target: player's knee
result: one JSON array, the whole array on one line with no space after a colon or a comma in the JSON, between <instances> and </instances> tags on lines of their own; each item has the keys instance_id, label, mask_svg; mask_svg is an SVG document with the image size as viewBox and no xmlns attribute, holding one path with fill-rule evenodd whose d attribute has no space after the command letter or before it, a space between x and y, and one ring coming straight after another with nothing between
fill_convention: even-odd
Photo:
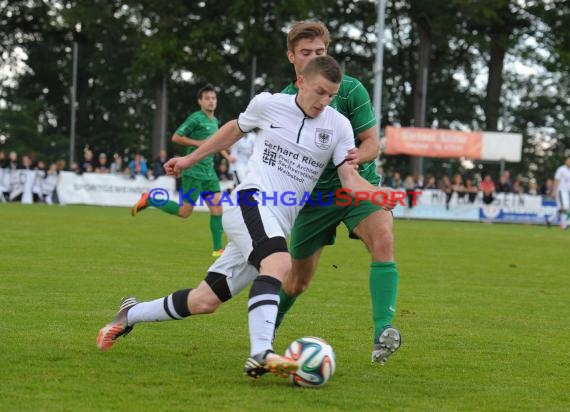
<instances>
[{"instance_id":1,"label":"player's knee","mask_svg":"<svg viewBox=\"0 0 570 412\"><path fill-rule=\"evenodd\" d=\"M209 314L214 313L218 309L222 302L211 300L201 300L192 304L190 309L192 314Z\"/></svg>"},{"instance_id":2,"label":"player's knee","mask_svg":"<svg viewBox=\"0 0 570 412\"><path fill-rule=\"evenodd\" d=\"M372 255L376 258L383 260L390 260L393 253L394 237L391 228L385 227L380 227L374 234L367 242L367 246Z\"/></svg>"},{"instance_id":3,"label":"player's knee","mask_svg":"<svg viewBox=\"0 0 570 412\"><path fill-rule=\"evenodd\" d=\"M182 218L187 218L191 216L192 212L192 210L186 209L182 207L179 209L178 216Z\"/></svg>"},{"instance_id":4,"label":"player's knee","mask_svg":"<svg viewBox=\"0 0 570 412\"><path fill-rule=\"evenodd\" d=\"M308 278L301 273L297 271L293 268L292 272L287 277L283 284L283 288L286 293L290 296L294 296L302 294L308 287L310 282Z\"/></svg>"}]
</instances>

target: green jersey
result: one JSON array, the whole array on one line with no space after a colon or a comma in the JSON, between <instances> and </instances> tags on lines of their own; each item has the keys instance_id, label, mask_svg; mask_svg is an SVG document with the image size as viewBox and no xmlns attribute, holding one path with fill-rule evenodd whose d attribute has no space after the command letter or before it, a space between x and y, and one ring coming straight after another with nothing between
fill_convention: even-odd
<instances>
[{"instance_id":1,"label":"green jersey","mask_svg":"<svg viewBox=\"0 0 570 412\"><path fill-rule=\"evenodd\" d=\"M344 75L337 95L329 105L349 119L355 135L355 145L358 147L360 143L357 134L376 125L376 119L372 107L368 93L360 81L350 76ZM325 170L321 176L314 190L317 191L333 191L341 186L336 169L333 163L329 162ZM376 172L376 168L374 160L359 165L359 171L360 175L374 185L378 185L380 180ZM290 94L295 94L299 91L292 82L283 89L281 93Z\"/></svg>"},{"instance_id":2,"label":"green jersey","mask_svg":"<svg viewBox=\"0 0 570 412\"><path fill-rule=\"evenodd\" d=\"M191 114L175 132L177 135L187 137L196 140L206 140L218 130L218 121L216 117L210 118L201 110ZM192 167L183 171L181 175L200 179L218 179L214 169L213 155L205 158ZM192 146L186 148L186 156L198 148Z\"/></svg>"}]
</instances>

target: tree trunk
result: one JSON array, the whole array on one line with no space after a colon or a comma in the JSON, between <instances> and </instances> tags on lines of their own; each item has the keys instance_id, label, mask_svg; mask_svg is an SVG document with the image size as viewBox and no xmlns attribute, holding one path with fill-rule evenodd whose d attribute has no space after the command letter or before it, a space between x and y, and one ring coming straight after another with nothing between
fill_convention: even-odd
<instances>
[{"instance_id":1,"label":"tree trunk","mask_svg":"<svg viewBox=\"0 0 570 412\"><path fill-rule=\"evenodd\" d=\"M503 72L504 60L506 52L506 45L508 38L508 34L503 32L498 31L491 33L490 39L490 57L488 65L488 81L486 91L485 109L486 121L486 130L491 131L498 131L498 125L501 91L503 80Z\"/></svg>"}]
</instances>

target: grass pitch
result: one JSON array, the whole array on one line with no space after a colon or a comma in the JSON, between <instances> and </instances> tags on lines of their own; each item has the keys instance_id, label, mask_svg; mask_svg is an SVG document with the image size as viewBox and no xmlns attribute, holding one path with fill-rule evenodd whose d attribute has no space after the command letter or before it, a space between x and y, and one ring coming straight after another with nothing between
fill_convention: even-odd
<instances>
[{"instance_id":1,"label":"grass pitch","mask_svg":"<svg viewBox=\"0 0 570 412\"><path fill-rule=\"evenodd\" d=\"M253 382L241 374L248 351L246 293L223 305L217 313L174 322L139 325L108 352L100 353L94 344L98 329L114 317L120 298L130 294L147 301L199 283L212 260L207 214L197 214L184 221L150 209L131 219L128 209L87 207L4 204L0 206L1 245L0 250L0 366L0 411L157 411L164 410L217 411L290 410L357 411L517 411L524 410L569 411L570 351L568 317L570 310L569 232L530 226L397 220L395 224L397 258L401 275L398 309L394 323L402 332L404 344L385 366L371 365L372 331L368 285L369 256L360 242L348 240L343 228L336 246L327 248L311 288L296 304L280 329L275 345L280 352L295 338L311 334L329 340L337 353L337 371L332 381L320 389L293 388L286 380L269 375Z\"/></svg>"}]
</instances>

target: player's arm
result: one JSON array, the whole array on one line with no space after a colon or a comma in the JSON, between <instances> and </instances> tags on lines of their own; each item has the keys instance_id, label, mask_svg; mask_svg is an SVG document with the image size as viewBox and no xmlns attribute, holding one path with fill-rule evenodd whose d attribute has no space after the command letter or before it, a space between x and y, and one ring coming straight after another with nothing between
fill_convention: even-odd
<instances>
[{"instance_id":1,"label":"player's arm","mask_svg":"<svg viewBox=\"0 0 570 412\"><path fill-rule=\"evenodd\" d=\"M375 160L379 156L380 152L380 145L375 126L358 133L358 138L361 142L358 148L358 158L357 162L360 164L371 161Z\"/></svg>"},{"instance_id":2,"label":"player's arm","mask_svg":"<svg viewBox=\"0 0 570 412\"><path fill-rule=\"evenodd\" d=\"M347 190L348 194L355 198L359 198L360 200L371 199L375 193L381 192L382 194L379 200L382 202L386 199L383 209L388 210L392 210L396 204L396 198L391 195L392 189L390 188L380 188L373 185L361 177L355 169L348 162L344 162L336 168L343 188Z\"/></svg>"},{"instance_id":3,"label":"player's arm","mask_svg":"<svg viewBox=\"0 0 570 412\"><path fill-rule=\"evenodd\" d=\"M182 136L176 133L174 133L171 139L171 141L177 144L188 147L198 147L205 141L203 140L198 140L190 138L191 137Z\"/></svg>"},{"instance_id":4,"label":"player's arm","mask_svg":"<svg viewBox=\"0 0 570 412\"><path fill-rule=\"evenodd\" d=\"M229 147L240 139L244 134L238 126L237 118L225 124L213 135L202 143L197 149L187 156L170 159L164 166L166 173L170 175L178 176L181 170L190 168L198 162L208 156L221 151Z\"/></svg>"},{"instance_id":5,"label":"player's arm","mask_svg":"<svg viewBox=\"0 0 570 412\"><path fill-rule=\"evenodd\" d=\"M230 154L230 152L228 152L228 148L224 149L219 152L221 156L227 160L230 164L235 162L235 157Z\"/></svg>"}]
</instances>

